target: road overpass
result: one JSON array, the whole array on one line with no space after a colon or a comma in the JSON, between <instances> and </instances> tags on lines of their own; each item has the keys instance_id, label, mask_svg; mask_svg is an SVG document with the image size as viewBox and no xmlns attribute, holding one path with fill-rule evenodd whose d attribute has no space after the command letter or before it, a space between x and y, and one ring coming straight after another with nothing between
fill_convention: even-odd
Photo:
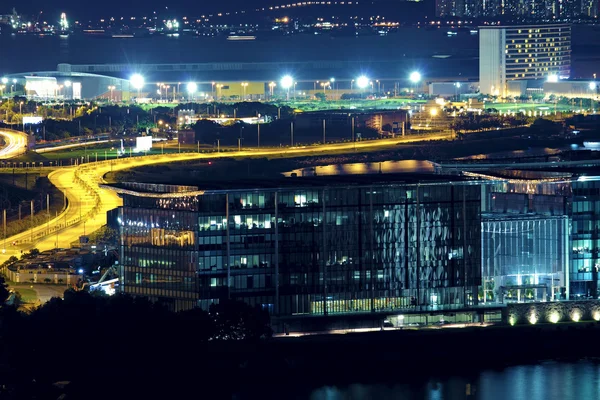
<instances>
[{"instance_id":1,"label":"road overpass","mask_svg":"<svg viewBox=\"0 0 600 400\"><path fill-rule=\"evenodd\" d=\"M0 160L4 160L13 158L25 153L27 149L28 137L26 133L18 131L7 129L2 128L0 131L0 136L3 137L6 144L0 151Z\"/></svg>"},{"instance_id":2,"label":"road overpass","mask_svg":"<svg viewBox=\"0 0 600 400\"><path fill-rule=\"evenodd\" d=\"M137 167L173 162L206 159L246 157L287 157L321 155L342 152L348 153L382 147L392 148L398 144L447 139L448 134L441 135L429 135L333 144L279 148L244 149L232 152L202 153L176 153L133 157L88 163L76 166L59 168L49 174L48 178L67 198L68 204L61 214L54 217L50 216L46 223L5 239L0 254L0 264L11 256L20 256L21 252L35 247L42 251L60 247L68 247L82 235L91 233L106 224L106 212L123 204L115 191L100 186L106 183L103 178L105 174Z\"/></svg>"}]
</instances>

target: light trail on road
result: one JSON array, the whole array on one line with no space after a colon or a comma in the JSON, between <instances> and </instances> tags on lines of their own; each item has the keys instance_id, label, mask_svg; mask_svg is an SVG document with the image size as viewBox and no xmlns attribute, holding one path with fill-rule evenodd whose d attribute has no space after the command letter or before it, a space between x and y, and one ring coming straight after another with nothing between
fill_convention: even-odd
<instances>
[{"instance_id":1,"label":"light trail on road","mask_svg":"<svg viewBox=\"0 0 600 400\"><path fill-rule=\"evenodd\" d=\"M212 153L173 153L161 155L130 157L106 161L93 162L76 166L59 168L49 174L48 179L68 198L68 207L57 217L48 216L48 222L6 239L1 244L0 264L12 256L20 256L21 252L34 248L44 251L56 248L70 247L70 243L78 240L84 234L88 235L106 224L106 212L122 205L122 201L115 191L99 186L106 183L103 178L105 174L143 166L175 162L208 159L247 157L288 157L314 155L322 155L343 151L347 153L381 147L392 147L400 144L424 141L449 139L447 134L429 135L333 144L280 148L244 149L240 151Z\"/></svg>"},{"instance_id":2,"label":"light trail on road","mask_svg":"<svg viewBox=\"0 0 600 400\"><path fill-rule=\"evenodd\" d=\"M7 145L0 150L0 159L8 159L16 157L22 154L26 151L27 143L28 138L26 133L12 130L4 129L0 129L0 136L4 137L6 144Z\"/></svg>"}]
</instances>

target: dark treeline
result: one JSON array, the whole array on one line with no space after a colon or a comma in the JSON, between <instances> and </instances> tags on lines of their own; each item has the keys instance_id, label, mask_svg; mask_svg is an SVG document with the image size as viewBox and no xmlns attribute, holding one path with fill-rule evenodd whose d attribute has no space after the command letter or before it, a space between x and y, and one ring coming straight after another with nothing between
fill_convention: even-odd
<instances>
[{"instance_id":1,"label":"dark treeline","mask_svg":"<svg viewBox=\"0 0 600 400\"><path fill-rule=\"evenodd\" d=\"M153 303L144 298L124 295L107 296L67 290L63 299L55 298L28 314L21 312L10 306L0 307L0 335L2 347L0 368L4 369L0 382L0 398L52 398L57 389L52 384L59 381L72 382L63 392L71 395L66 398L120 398L119 393L140 394L130 398L144 398L143 393L150 394L162 390L169 390L170 384L186 377L188 384L209 383L233 365L227 357L223 360L223 349L231 349L231 343L242 343L250 347L271 335L268 313L237 301L224 302L212 306L208 312L198 309L175 313L158 303ZM9 296L3 284L0 295Z\"/></svg>"}]
</instances>

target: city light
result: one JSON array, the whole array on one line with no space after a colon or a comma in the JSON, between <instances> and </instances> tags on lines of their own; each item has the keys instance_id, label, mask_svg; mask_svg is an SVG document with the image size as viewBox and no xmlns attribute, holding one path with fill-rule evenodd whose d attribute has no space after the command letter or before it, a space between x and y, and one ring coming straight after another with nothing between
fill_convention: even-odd
<instances>
[{"instance_id":1,"label":"city light","mask_svg":"<svg viewBox=\"0 0 600 400\"><path fill-rule=\"evenodd\" d=\"M1 80L3 84L7 84L8 82L8 78L4 77L1 79Z\"/></svg>"},{"instance_id":2,"label":"city light","mask_svg":"<svg viewBox=\"0 0 600 400\"><path fill-rule=\"evenodd\" d=\"M189 94L193 94L197 92L197 84L194 82L189 82L187 85L187 90Z\"/></svg>"},{"instance_id":3,"label":"city light","mask_svg":"<svg viewBox=\"0 0 600 400\"><path fill-rule=\"evenodd\" d=\"M332 83L335 82L335 78L331 77L333 78L330 78L330 82Z\"/></svg>"},{"instance_id":4,"label":"city light","mask_svg":"<svg viewBox=\"0 0 600 400\"><path fill-rule=\"evenodd\" d=\"M411 82L416 83L420 82L421 78L422 78L420 73L416 71L415 71L410 74L409 78Z\"/></svg>"},{"instance_id":5,"label":"city light","mask_svg":"<svg viewBox=\"0 0 600 400\"><path fill-rule=\"evenodd\" d=\"M59 24L62 31L65 31L69 29L69 24L67 20L66 13L62 13L60 17L60 21Z\"/></svg>"},{"instance_id":6,"label":"city light","mask_svg":"<svg viewBox=\"0 0 600 400\"><path fill-rule=\"evenodd\" d=\"M558 79L558 75L550 75L549 77L548 75L547 82L549 82L553 83L558 82L559 78Z\"/></svg>"},{"instance_id":7,"label":"city light","mask_svg":"<svg viewBox=\"0 0 600 400\"><path fill-rule=\"evenodd\" d=\"M145 83L144 77L139 74L135 74L131 76L130 81L134 88L138 90L142 89Z\"/></svg>"},{"instance_id":8,"label":"city light","mask_svg":"<svg viewBox=\"0 0 600 400\"><path fill-rule=\"evenodd\" d=\"M369 84L370 81L369 80L366 76L362 75L356 79L356 83L358 88L362 89L366 88Z\"/></svg>"},{"instance_id":9,"label":"city light","mask_svg":"<svg viewBox=\"0 0 600 400\"><path fill-rule=\"evenodd\" d=\"M284 75L286 76L282 77L280 83L283 89L288 89L293 86L294 83L294 79L289 75Z\"/></svg>"},{"instance_id":10,"label":"city light","mask_svg":"<svg viewBox=\"0 0 600 400\"><path fill-rule=\"evenodd\" d=\"M592 90L596 90L597 86L596 82L590 82L589 85L589 89Z\"/></svg>"},{"instance_id":11,"label":"city light","mask_svg":"<svg viewBox=\"0 0 600 400\"><path fill-rule=\"evenodd\" d=\"M66 87L70 87L72 86L72 82L68 80L64 82L64 86Z\"/></svg>"}]
</instances>

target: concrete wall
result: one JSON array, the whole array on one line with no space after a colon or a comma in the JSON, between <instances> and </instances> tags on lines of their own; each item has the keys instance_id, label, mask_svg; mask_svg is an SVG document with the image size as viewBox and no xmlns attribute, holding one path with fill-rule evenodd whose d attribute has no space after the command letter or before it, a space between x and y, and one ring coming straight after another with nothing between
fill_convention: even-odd
<instances>
[{"instance_id":1,"label":"concrete wall","mask_svg":"<svg viewBox=\"0 0 600 400\"><path fill-rule=\"evenodd\" d=\"M594 321L600 321L600 300L583 300L581 301L549 302L537 303L516 303L507 305L508 321L511 325L518 324L534 324L540 322L550 322L554 323L561 322Z\"/></svg>"}]
</instances>

